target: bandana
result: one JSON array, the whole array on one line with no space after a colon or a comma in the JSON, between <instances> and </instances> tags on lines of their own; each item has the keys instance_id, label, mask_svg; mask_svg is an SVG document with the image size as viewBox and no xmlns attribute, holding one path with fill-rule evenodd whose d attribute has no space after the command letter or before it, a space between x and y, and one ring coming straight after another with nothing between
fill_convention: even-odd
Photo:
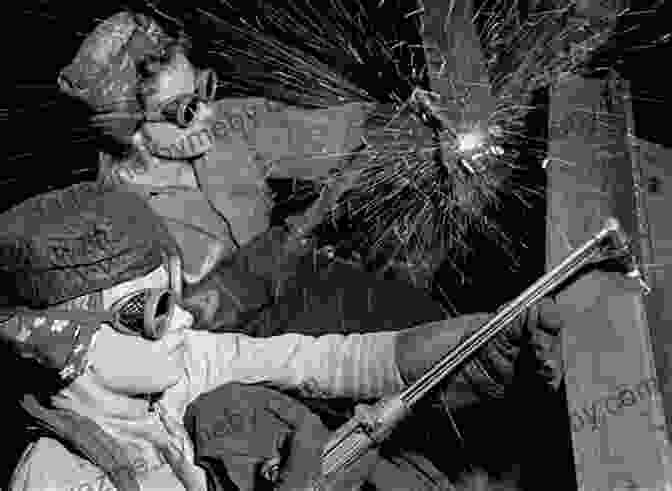
<instances>
[{"instance_id":1,"label":"bandana","mask_svg":"<svg viewBox=\"0 0 672 491\"><path fill-rule=\"evenodd\" d=\"M13 315L13 316L0 327L2 337L9 340L15 350L20 357L33 359L47 369L56 371L63 382L68 383L75 379L85 371L88 363L88 354L95 340L95 335L101 324L93 319L87 322L82 316L69 316L69 312L65 311L60 315L54 312L26 311ZM90 295L90 303L96 303L95 298L100 299L100 295ZM66 319L60 317L73 317ZM74 317L80 317L77 321Z\"/></svg>"},{"instance_id":2,"label":"bandana","mask_svg":"<svg viewBox=\"0 0 672 491\"><path fill-rule=\"evenodd\" d=\"M137 128L138 120L137 114L141 107L137 95L138 83L140 79L137 69L137 62L150 55L161 56L171 40L154 21L144 15L121 12L100 23L90 35L86 38L72 62L59 73L58 82L61 91L84 102L96 113L92 121L106 133L127 143Z\"/></svg>"}]
</instances>

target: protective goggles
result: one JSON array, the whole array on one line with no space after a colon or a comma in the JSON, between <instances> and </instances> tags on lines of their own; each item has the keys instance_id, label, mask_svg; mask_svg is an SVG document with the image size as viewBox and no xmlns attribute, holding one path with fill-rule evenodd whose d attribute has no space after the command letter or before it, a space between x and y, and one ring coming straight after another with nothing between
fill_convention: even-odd
<instances>
[{"instance_id":1,"label":"protective goggles","mask_svg":"<svg viewBox=\"0 0 672 491\"><path fill-rule=\"evenodd\" d=\"M123 334L138 336L150 340L159 340L164 335L175 310L177 295L170 289L145 289L130 294L120 299L111 306L110 312L113 316L107 319L114 329Z\"/></svg>"},{"instance_id":2,"label":"protective goggles","mask_svg":"<svg viewBox=\"0 0 672 491\"><path fill-rule=\"evenodd\" d=\"M50 308L32 311L27 309L16 311L34 317L49 317L54 319L101 324L106 323L112 326L119 333L140 337L153 341L161 339L170 325L170 321L181 298L182 290L182 274L181 259L176 255L167 260L169 275L169 288L161 289L144 289L129 294L115 301L110 308L104 311L75 309L71 310L64 310L57 308Z\"/></svg>"},{"instance_id":3,"label":"protective goggles","mask_svg":"<svg viewBox=\"0 0 672 491\"><path fill-rule=\"evenodd\" d=\"M178 295L171 289L145 289L130 294L118 300L106 311L93 311L76 309L70 310L64 310L56 308L40 309L42 310L17 309L14 313L30 317L72 322L79 324L86 323L99 325L103 323L109 324L113 329L122 334L140 337L152 341L161 339L169 326L170 320L175 311Z\"/></svg>"},{"instance_id":4,"label":"protective goggles","mask_svg":"<svg viewBox=\"0 0 672 491\"><path fill-rule=\"evenodd\" d=\"M179 303L182 291L182 272L180 257L174 256L168 260L169 282L169 289L144 289L129 294L114 302L106 314L110 314L106 320L115 330L123 334L138 336L150 340L159 340L165 334L175 310L175 306Z\"/></svg>"},{"instance_id":5,"label":"protective goggles","mask_svg":"<svg viewBox=\"0 0 672 491\"><path fill-rule=\"evenodd\" d=\"M218 84L218 79L216 73L211 69L201 70L196 81L196 93L192 94L182 94L163 102L155 110L145 112L145 120L149 122L169 122L184 128L189 127L195 120L199 111L199 107L201 103L208 103L213 102Z\"/></svg>"}]
</instances>

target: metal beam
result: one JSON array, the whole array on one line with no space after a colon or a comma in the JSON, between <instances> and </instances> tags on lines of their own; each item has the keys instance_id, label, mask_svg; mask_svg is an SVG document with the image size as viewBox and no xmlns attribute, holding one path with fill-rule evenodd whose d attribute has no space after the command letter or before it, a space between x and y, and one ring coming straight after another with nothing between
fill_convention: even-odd
<instances>
[{"instance_id":1,"label":"metal beam","mask_svg":"<svg viewBox=\"0 0 672 491\"><path fill-rule=\"evenodd\" d=\"M473 20L473 0L418 0L422 9L421 20L421 35L425 47L431 90L441 96L441 104L444 119L455 123L453 131L479 124L484 128L496 105L496 100L491 91L491 87L481 49L480 43Z\"/></svg>"}]
</instances>

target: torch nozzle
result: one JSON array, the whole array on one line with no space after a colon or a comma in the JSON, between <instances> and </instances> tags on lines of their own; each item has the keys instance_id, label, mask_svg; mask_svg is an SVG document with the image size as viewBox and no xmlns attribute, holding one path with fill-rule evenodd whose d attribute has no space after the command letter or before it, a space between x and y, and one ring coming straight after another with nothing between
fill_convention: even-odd
<instances>
[{"instance_id":1,"label":"torch nozzle","mask_svg":"<svg viewBox=\"0 0 672 491\"><path fill-rule=\"evenodd\" d=\"M631 266L625 276L631 279L637 280L644 294L647 295L651 292L651 288L646 281L637 263L633 259L633 266Z\"/></svg>"},{"instance_id":2,"label":"torch nozzle","mask_svg":"<svg viewBox=\"0 0 672 491\"><path fill-rule=\"evenodd\" d=\"M651 287L647 284L637 259L632 252L630 246L630 240L618 221L614 218L609 218L605 221L604 228L612 242L612 249L614 254L625 269L625 277L638 281L645 295L648 295L651 291Z\"/></svg>"}]
</instances>

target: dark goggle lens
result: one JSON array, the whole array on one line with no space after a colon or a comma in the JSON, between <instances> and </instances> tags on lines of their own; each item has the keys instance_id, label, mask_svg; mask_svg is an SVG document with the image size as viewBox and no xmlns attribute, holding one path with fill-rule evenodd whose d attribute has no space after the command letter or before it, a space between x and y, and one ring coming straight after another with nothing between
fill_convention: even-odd
<instances>
[{"instance_id":1,"label":"dark goggle lens","mask_svg":"<svg viewBox=\"0 0 672 491\"><path fill-rule=\"evenodd\" d=\"M120 300L113 309L116 315L117 326L121 331L153 340L158 340L163 336L173 313L176 301L175 294L170 290L147 289L132 294Z\"/></svg>"}]
</instances>

